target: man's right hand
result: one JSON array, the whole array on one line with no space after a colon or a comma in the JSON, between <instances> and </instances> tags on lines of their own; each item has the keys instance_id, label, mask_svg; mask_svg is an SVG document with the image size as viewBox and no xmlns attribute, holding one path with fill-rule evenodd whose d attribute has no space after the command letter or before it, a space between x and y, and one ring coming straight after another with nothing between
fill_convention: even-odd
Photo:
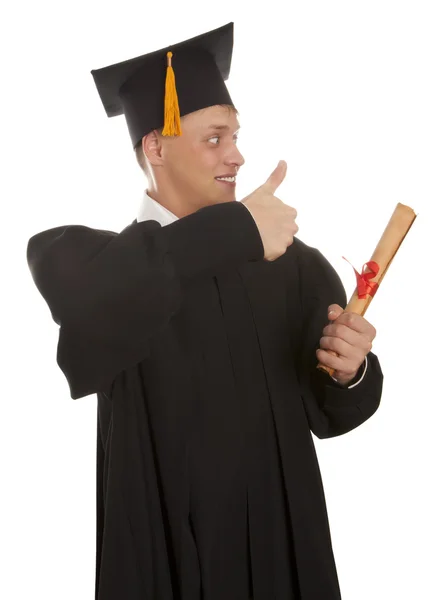
<instances>
[{"instance_id":1,"label":"man's right hand","mask_svg":"<svg viewBox=\"0 0 436 600\"><path fill-rule=\"evenodd\" d=\"M283 181L286 175L287 165L285 161L281 161L265 183L241 201L250 211L255 221L260 233L264 248L264 260L273 261L285 253L287 249L293 242L294 236L299 228L295 222L297 211L284 203L274 195L276 190Z\"/></svg>"}]
</instances>

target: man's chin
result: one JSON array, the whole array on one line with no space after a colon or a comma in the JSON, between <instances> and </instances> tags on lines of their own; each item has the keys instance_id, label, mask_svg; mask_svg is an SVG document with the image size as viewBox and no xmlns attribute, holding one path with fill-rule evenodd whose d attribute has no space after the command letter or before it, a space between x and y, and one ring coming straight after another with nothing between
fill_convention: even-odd
<instances>
[{"instance_id":1,"label":"man's chin","mask_svg":"<svg viewBox=\"0 0 436 600\"><path fill-rule=\"evenodd\" d=\"M218 194L215 194L215 199L216 197L215 203L221 203L235 201L236 199L236 192L235 188L233 188L225 191Z\"/></svg>"}]
</instances>

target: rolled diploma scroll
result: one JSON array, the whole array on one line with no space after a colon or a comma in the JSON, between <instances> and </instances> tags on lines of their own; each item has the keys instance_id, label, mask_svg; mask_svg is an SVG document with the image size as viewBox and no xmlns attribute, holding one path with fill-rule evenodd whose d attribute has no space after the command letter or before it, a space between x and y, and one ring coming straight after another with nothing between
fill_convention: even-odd
<instances>
[{"instance_id":1,"label":"rolled diploma scroll","mask_svg":"<svg viewBox=\"0 0 436 600\"><path fill-rule=\"evenodd\" d=\"M347 312L352 312L363 316L368 308L378 288L400 246L417 216L411 207L398 203L385 230L382 235L371 258L378 266L380 271L368 280L377 284L372 292L366 293L364 297L359 298L359 290L357 286L349 302L344 310ZM318 363L317 368L326 372L332 377L334 373L334 369ZM362 275L372 271L365 263ZM330 355L338 356L338 354L331 350L326 350Z\"/></svg>"}]
</instances>

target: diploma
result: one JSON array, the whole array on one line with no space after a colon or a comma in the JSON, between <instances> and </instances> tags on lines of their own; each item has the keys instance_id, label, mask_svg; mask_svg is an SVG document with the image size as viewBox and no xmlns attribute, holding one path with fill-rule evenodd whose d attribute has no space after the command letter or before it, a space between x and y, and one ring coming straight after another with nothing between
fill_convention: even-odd
<instances>
[{"instance_id":1,"label":"diploma","mask_svg":"<svg viewBox=\"0 0 436 600\"><path fill-rule=\"evenodd\" d=\"M370 261L363 266L361 275L355 270L357 281L357 286L345 309L346 312L352 312L363 316L368 308L398 250L411 227L417 215L411 208L403 204L398 203L374 251ZM335 373L333 369L319 363L317 368L326 372L331 376ZM326 350L330 355L338 356L338 354L331 350Z\"/></svg>"}]
</instances>

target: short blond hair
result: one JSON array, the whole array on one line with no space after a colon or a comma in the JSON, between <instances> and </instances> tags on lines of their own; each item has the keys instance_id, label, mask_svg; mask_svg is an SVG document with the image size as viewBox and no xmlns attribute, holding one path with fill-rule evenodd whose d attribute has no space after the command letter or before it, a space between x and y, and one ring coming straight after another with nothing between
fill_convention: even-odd
<instances>
[{"instance_id":1,"label":"short blond hair","mask_svg":"<svg viewBox=\"0 0 436 600\"><path fill-rule=\"evenodd\" d=\"M139 166L146 176L149 176L149 171L145 155L142 148L142 138L141 140L137 145L135 148L136 159Z\"/></svg>"}]
</instances>

